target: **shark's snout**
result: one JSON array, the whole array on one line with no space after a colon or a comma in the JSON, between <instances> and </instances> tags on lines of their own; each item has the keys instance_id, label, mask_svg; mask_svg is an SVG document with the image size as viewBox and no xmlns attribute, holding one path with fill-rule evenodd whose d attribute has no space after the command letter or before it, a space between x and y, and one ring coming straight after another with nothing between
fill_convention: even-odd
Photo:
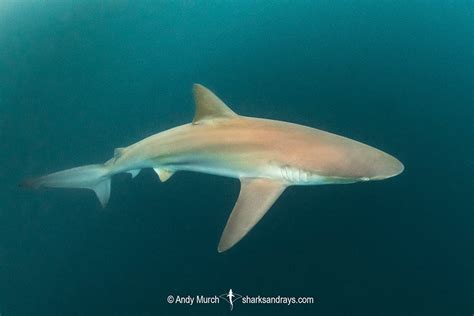
<instances>
[{"instance_id":1,"label":"shark's snout","mask_svg":"<svg viewBox=\"0 0 474 316\"><path fill-rule=\"evenodd\" d=\"M378 161L373 165L374 171L374 175L370 177L370 180L381 180L393 177L403 172L404 166L399 160L392 156L388 154L384 154L383 158Z\"/></svg>"}]
</instances>

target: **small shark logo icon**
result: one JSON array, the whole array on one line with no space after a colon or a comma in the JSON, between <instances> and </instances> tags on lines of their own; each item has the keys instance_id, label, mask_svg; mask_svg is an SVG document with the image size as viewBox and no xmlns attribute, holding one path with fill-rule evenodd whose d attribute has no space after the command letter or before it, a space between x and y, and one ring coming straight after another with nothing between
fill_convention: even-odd
<instances>
[{"instance_id":1,"label":"small shark logo icon","mask_svg":"<svg viewBox=\"0 0 474 316\"><path fill-rule=\"evenodd\" d=\"M219 297L222 298L230 304L230 310L232 311L234 306L234 302L235 302L241 298L242 296L236 293L234 293L232 289L229 289L228 293L221 294Z\"/></svg>"},{"instance_id":2,"label":"small shark logo icon","mask_svg":"<svg viewBox=\"0 0 474 316\"><path fill-rule=\"evenodd\" d=\"M232 312L233 308L233 299L235 296L233 293L232 289L229 289L229 291L227 295L227 296L229 300L230 305L230 309Z\"/></svg>"}]
</instances>

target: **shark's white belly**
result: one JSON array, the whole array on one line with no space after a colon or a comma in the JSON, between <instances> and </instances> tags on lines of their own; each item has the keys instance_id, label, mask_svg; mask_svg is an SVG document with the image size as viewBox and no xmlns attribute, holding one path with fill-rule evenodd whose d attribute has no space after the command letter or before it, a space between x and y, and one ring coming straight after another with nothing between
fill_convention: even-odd
<instances>
[{"instance_id":1,"label":"shark's white belly","mask_svg":"<svg viewBox=\"0 0 474 316\"><path fill-rule=\"evenodd\" d=\"M300 169L299 168L287 165L280 165L271 161L265 165L254 165L253 168L236 166L225 165L214 162L213 163L191 164L170 165L165 167L174 171L191 171L239 179L246 178L265 178L275 180L288 185L315 185L332 183L330 178L316 174L316 173Z\"/></svg>"}]
</instances>

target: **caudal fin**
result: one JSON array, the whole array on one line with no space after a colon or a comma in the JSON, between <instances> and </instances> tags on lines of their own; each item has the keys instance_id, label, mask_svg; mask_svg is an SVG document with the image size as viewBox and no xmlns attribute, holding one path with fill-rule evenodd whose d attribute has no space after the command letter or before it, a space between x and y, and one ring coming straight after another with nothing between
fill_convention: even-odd
<instances>
[{"instance_id":1,"label":"caudal fin","mask_svg":"<svg viewBox=\"0 0 474 316\"><path fill-rule=\"evenodd\" d=\"M43 187L60 188L80 188L93 190L96 194L102 206L105 207L109 200L110 194L110 177L107 166L100 164L93 164L57 172L37 178L24 181L19 185L26 187L39 188Z\"/></svg>"}]
</instances>

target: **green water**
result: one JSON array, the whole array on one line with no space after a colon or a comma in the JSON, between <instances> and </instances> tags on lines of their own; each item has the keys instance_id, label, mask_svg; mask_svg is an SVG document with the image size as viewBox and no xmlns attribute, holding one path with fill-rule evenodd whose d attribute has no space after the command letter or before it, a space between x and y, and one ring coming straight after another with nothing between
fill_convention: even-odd
<instances>
[{"instance_id":1,"label":"green water","mask_svg":"<svg viewBox=\"0 0 474 316\"><path fill-rule=\"evenodd\" d=\"M472 315L474 311L474 202L473 197L474 5L472 1L398 1L33 1L1 2L0 9L0 315L300 315ZM129 174L113 177L111 201L104 211L92 192L77 190L24 191L16 186L21 179L76 166L107 161L116 147L126 146L154 133L191 121L194 109L190 86L196 81L216 91L239 114L294 122L341 134L389 152L401 160L407 168L403 174L387 181L328 186L291 187L285 192L254 230L234 248L220 255L216 250L220 234L239 192L238 180L193 173L179 173L163 184L150 169L131 180ZM230 313L229 304L167 304L167 295L213 296L227 293L231 287L238 294L253 296L314 296L315 303L287 306L280 304L245 304L238 300Z\"/></svg>"}]
</instances>

